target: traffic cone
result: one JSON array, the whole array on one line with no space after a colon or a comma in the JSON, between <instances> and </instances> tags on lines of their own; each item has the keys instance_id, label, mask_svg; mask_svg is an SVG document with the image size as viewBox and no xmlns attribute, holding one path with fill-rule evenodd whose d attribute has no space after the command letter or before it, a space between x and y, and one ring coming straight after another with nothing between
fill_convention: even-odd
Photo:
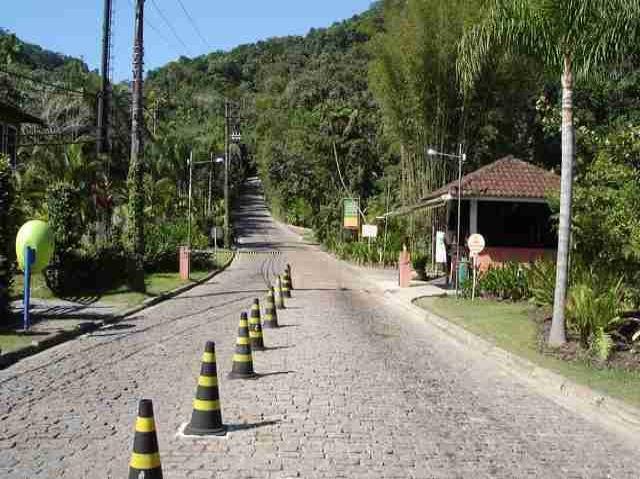
<instances>
[{"instance_id":1,"label":"traffic cone","mask_svg":"<svg viewBox=\"0 0 640 479\"><path fill-rule=\"evenodd\" d=\"M282 288L283 296L286 298L291 298L292 296L290 288L290 277L289 279L288 274L285 269L285 273L282 276Z\"/></svg>"},{"instance_id":2,"label":"traffic cone","mask_svg":"<svg viewBox=\"0 0 640 479\"><path fill-rule=\"evenodd\" d=\"M162 479L163 477L159 453L152 402L151 400L144 399L139 402L138 416L136 420L133 450L130 462L129 475L129 479Z\"/></svg>"},{"instance_id":3,"label":"traffic cone","mask_svg":"<svg viewBox=\"0 0 640 479\"><path fill-rule=\"evenodd\" d=\"M277 313L274 296L274 288L270 286L269 292L266 298L266 302L264 320L263 322L264 328L279 328Z\"/></svg>"},{"instance_id":4,"label":"traffic cone","mask_svg":"<svg viewBox=\"0 0 640 479\"><path fill-rule=\"evenodd\" d=\"M288 272L289 286L290 290L294 290L295 289L293 285L292 276L292 268L290 264L287 264L286 266L287 274Z\"/></svg>"},{"instance_id":5,"label":"traffic cone","mask_svg":"<svg viewBox=\"0 0 640 479\"><path fill-rule=\"evenodd\" d=\"M277 277L275 292L275 304L277 309L286 309L283 292L283 288L282 281L280 276Z\"/></svg>"},{"instance_id":6,"label":"traffic cone","mask_svg":"<svg viewBox=\"0 0 640 479\"><path fill-rule=\"evenodd\" d=\"M184 435L210 436L221 436L226 434L226 428L222 422L221 408L220 403L218 386L215 347L215 342L206 342L205 348L201 361L201 370L198 380L196 394L193 404L193 409L190 423L185 428Z\"/></svg>"},{"instance_id":7,"label":"traffic cone","mask_svg":"<svg viewBox=\"0 0 640 479\"><path fill-rule=\"evenodd\" d=\"M238 337L236 343L236 351L233 357L232 370L229 376L232 379L249 379L256 378L257 376L254 371L253 364L252 352L249 335L247 315L246 313L242 313L238 330Z\"/></svg>"},{"instance_id":8,"label":"traffic cone","mask_svg":"<svg viewBox=\"0 0 640 479\"><path fill-rule=\"evenodd\" d=\"M254 299L249 319L249 332L251 347L253 351L260 351L265 349L263 337L261 318L259 299Z\"/></svg>"}]
</instances>

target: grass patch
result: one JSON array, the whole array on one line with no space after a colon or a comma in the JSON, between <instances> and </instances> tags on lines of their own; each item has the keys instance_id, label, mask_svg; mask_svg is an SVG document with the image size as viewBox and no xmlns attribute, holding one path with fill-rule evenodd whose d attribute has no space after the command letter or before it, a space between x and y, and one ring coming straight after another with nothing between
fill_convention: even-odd
<instances>
[{"instance_id":1,"label":"grass patch","mask_svg":"<svg viewBox=\"0 0 640 479\"><path fill-rule=\"evenodd\" d=\"M178 273L155 273L145 275L146 293L132 292L125 284L111 290L98 292L85 292L76 299L91 298L116 307L120 309L127 309L141 304L146 300L171 291L187 284L197 282L207 277L212 271L217 270L226 265L233 256L232 251L219 251L218 257L212 261L211 269L207 271L192 271L191 280L183 281ZM0 349L5 353L31 344L33 337L17 333L13 331L0 331ZM41 274L32 276L32 298L45 299L55 299L55 297L47 287ZM23 279L22 275L15 275L12 294L15 299L22 298Z\"/></svg>"},{"instance_id":2,"label":"grass patch","mask_svg":"<svg viewBox=\"0 0 640 479\"><path fill-rule=\"evenodd\" d=\"M527 303L500 302L489 300L477 300L473 302L469 300L450 298L423 298L416 301L417 305L463 327L471 332L488 340L501 348L523 357L540 366L558 373L576 382L590 387L611 396L624 400L633 405L640 406L640 390L637 386L640 376L640 372L616 368L597 367L584 360L579 359L566 361L544 353L541 349L539 341L540 321L542 313L539 309Z\"/></svg>"},{"instance_id":3,"label":"grass patch","mask_svg":"<svg viewBox=\"0 0 640 479\"><path fill-rule=\"evenodd\" d=\"M19 333L10 332L4 333L0 333L0 348L4 354L30 345L33 339L27 335L17 334Z\"/></svg>"}]
</instances>

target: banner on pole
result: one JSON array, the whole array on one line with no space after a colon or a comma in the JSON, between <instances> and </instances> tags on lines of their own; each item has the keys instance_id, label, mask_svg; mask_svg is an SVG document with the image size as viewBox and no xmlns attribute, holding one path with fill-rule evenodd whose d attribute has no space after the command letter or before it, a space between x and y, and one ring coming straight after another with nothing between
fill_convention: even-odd
<instances>
[{"instance_id":1,"label":"banner on pole","mask_svg":"<svg viewBox=\"0 0 640 479\"><path fill-rule=\"evenodd\" d=\"M359 213L359 198L345 198L343 201L343 225L344 229L352 229L357 230L360 228Z\"/></svg>"}]
</instances>

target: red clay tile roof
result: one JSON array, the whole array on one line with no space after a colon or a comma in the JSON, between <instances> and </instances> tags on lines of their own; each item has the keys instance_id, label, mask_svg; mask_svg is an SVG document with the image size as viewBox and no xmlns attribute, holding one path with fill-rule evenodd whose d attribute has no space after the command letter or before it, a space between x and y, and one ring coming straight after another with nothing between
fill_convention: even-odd
<instances>
[{"instance_id":1,"label":"red clay tile roof","mask_svg":"<svg viewBox=\"0 0 640 479\"><path fill-rule=\"evenodd\" d=\"M560 177L554 173L518 159L509 155L462 177L462 187L463 197L497 197L512 198L545 199L549 193L560 188ZM458 189L458 181L456 180L433 192L423 199L436 198L448 193L455 197Z\"/></svg>"}]
</instances>

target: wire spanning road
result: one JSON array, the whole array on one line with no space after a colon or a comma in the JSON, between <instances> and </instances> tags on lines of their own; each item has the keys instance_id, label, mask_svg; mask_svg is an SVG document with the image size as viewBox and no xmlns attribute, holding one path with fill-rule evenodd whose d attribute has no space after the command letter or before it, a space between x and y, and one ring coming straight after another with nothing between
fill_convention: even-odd
<instances>
[{"instance_id":1,"label":"wire spanning road","mask_svg":"<svg viewBox=\"0 0 640 479\"><path fill-rule=\"evenodd\" d=\"M249 184L236 218L241 252L228 270L207 283L110 328L102 329L23 361L0 372L0 477L9 479L40 478L126 478L138 399L144 397L154 399L162 464L167 478L433 478L627 478L638 477L636 450L620 438L559 407L498 370L492 362L446 338L429 325L403 315L380 299L365 280L326 254L299 242L297 236L271 220L255 181ZM255 354L255 370L263 375L258 381L229 381L225 376L230 370L239 313L249 308L253 297L264 297L267 282L272 282L288 262L294 267L294 297L280 316L281 329L264 331L267 351ZM195 440L176 437L180 426L189 419L202 348L208 339L216 341L223 419L230 429L227 439Z\"/></svg>"}]
</instances>

